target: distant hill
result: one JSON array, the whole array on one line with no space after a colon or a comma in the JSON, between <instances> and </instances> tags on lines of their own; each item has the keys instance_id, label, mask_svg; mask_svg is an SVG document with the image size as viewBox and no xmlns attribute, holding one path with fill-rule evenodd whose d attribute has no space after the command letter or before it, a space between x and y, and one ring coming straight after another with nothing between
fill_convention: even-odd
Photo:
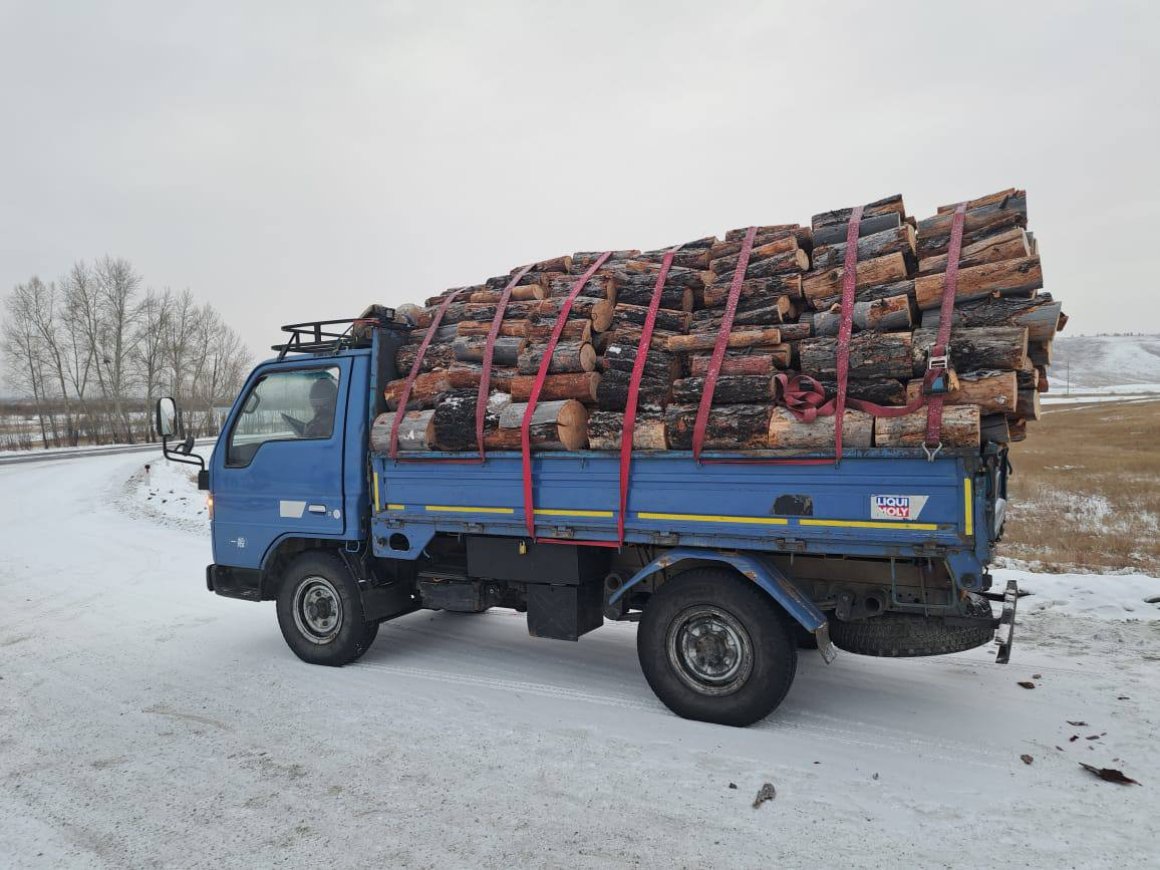
<instances>
[{"instance_id":1,"label":"distant hill","mask_svg":"<svg viewBox=\"0 0 1160 870\"><path fill-rule=\"evenodd\" d=\"M1071 392L1113 388L1118 392L1160 392L1160 335L1119 335L1073 336L1060 335L1054 342L1052 364L1049 369L1052 396L1064 392L1069 379Z\"/></svg>"}]
</instances>

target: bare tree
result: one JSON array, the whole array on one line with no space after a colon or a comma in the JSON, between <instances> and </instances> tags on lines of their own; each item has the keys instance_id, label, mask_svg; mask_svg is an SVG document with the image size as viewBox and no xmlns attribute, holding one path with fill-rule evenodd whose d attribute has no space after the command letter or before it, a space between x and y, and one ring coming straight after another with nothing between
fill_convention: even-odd
<instances>
[{"instance_id":1,"label":"bare tree","mask_svg":"<svg viewBox=\"0 0 1160 870\"><path fill-rule=\"evenodd\" d=\"M132 344L130 359L137 371L137 381L144 388L145 408L150 409L161 391L166 347L173 297L169 289L159 292L149 288L135 311L136 334ZM155 438L151 414L147 415L149 422L146 428L151 441Z\"/></svg>"},{"instance_id":2,"label":"bare tree","mask_svg":"<svg viewBox=\"0 0 1160 870\"><path fill-rule=\"evenodd\" d=\"M135 335L134 320L136 315L135 296L142 278L124 258L112 258L106 255L95 265L95 275L98 292L101 332L95 347L99 366L104 372L103 384L107 398L111 399L121 439L131 444L134 440L132 427L124 405L131 383L131 369L129 361Z\"/></svg>"},{"instance_id":3,"label":"bare tree","mask_svg":"<svg viewBox=\"0 0 1160 870\"><path fill-rule=\"evenodd\" d=\"M18 285L5 300L4 309L6 315L2 325L3 353L12 386L18 390L31 392L35 404L41 435L42 447L50 446L44 391L44 367L27 285Z\"/></svg>"}]
</instances>

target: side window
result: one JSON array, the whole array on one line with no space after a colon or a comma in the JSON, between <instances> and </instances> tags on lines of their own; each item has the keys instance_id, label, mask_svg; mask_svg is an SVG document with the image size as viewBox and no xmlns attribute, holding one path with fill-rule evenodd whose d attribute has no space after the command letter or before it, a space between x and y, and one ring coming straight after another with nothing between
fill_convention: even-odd
<instances>
[{"instance_id":1,"label":"side window","mask_svg":"<svg viewBox=\"0 0 1160 870\"><path fill-rule=\"evenodd\" d=\"M339 369L334 367L275 372L264 376L255 383L246 397L240 413L235 420L227 444L226 466L234 467L248 466L261 445L271 441L328 439L333 432L338 398Z\"/></svg>"}]
</instances>

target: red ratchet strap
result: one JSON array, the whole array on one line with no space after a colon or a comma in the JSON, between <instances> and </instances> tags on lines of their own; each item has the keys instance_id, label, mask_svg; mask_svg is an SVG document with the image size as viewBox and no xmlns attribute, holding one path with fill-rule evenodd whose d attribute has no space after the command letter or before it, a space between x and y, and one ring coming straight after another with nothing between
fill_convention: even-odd
<instances>
[{"instance_id":1,"label":"red ratchet strap","mask_svg":"<svg viewBox=\"0 0 1160 870\"><path fill-rule=\"evenodd\" d=\"M487 336L482 361L482 369L476 405L475 431L480 462L485 461L484 430L490 385L490 379L495 345L511 295L513 290L532 268L531 263L518 271L504 289L496 306L496 311Z\"/></svg>"},{"instance_id":2,"label":"red ratchet strap","mask_svg":"<svg viewBox=\"0 0 1160 870\"><path fill-rule=\"evenodd\" d=\"M668 251L663 258L640 337L631 375L621 436L621 451L619 477L619 509L617 515L617 539L619 544L624 542L627 495L631 472L634 433L640 385L645 367L665 284L675 256L681 245L677 245Z\"/></svg>"},{"instance_id":3,"label":"red ratchet strap","mask_svg":"<svg viewBox=\"0 0 1160 870\"><path fill-rule=\"evenodd\" d=\"M574 284L562 305L543 355L537 375L532 387L521 425L522 466L525 518L529 536L536 541L530 436L530 426L537 403L550 367L552 357L574 302L593 275L611 255L611 250L600 255ZM613 547L619 546L614 542L582 542L586 544L602 544ZM550 541L557 543L578 543L573 541Z\"/></svg>"},{"instance_id":4,"label":"red ratchet strap","mask_svg":"<svg viewBox=\"0 0 1160 870\"><path fill-rule=\"evenodd\" d=\"M398 434L401 422L406 413L411 391L420 371L425 354L437 331L445 313L453 301L462 293L465 288L460 288L444 298L435 313L418 350L410 372L408 375L398 402L398 407L391 427L388 456L392 460L398 460Z\"/></svg>"},{"instance_id":5,"label":"red ratchet strap","mask_svg":"<svg viewBox=\"0 0 1160 870\"><path fill-rule=\"evenodd\" d=\"M843 423L847 397L849 362L849 351L856 286L857 247L859 236L859 228L864 206L853 207L847 227L846 246L843 270L840 324L837 348L837 391L835 409L835 462L840 461L842 456Z\"/></svg>"},{"instance_id":6,"label":"red ratchet strap","mask_svg":"<svg viewBox=\"0 0 1160 870\"><path fill-rule=\"evenodd\" d=\"M757 231L757 226L752 226L747 230L740 252L732 281L725 311L718 333L704 382L702 396L694 426L692 448L694 460L699 463L711 406L737 307L743 282Z\"/></svg>"},{"instance_id":7,"label":"red ratchet strap","mask_svg":"<svg viewBox=\"0 0 1160 870\"><path fill-rule=\"evenodd\" d=\"M930 351L927 375L924 379L924 387L930 384L940 368L945 374L949 367L948 354L964 227L966 208L966 203L960 203L954 211L948 252L943 294L941 302L939 327L935 343ZM929 397L927 424L924 446L929 459L933 459L941 449L941 432L944 397L940 393Z\"/></svg>"}]
</instances>

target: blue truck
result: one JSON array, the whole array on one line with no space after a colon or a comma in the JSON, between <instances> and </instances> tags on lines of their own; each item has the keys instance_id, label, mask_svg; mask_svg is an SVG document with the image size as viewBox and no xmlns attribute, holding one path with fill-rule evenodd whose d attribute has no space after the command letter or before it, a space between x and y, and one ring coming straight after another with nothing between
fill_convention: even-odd
<instances>
[{"instance_id":1,"label":"blue truck","mask_svg":"<svg viewBox=\"0 0 1160 870\"><path fill-rule=\"evenodd\" d=\"M741 727L762 719L782 702L794 678L799 648L817 649L828 663L841 650L875 656L921 656L956 652L994 642L1000 664L1010 657L1017 588L994 592L987 568L1002 529L1009 467L1002 444L967 450L878 449L846 452L839 462L801 463L807 456L666 452L636 452L621 534L618 530L620 455L596 451L534 453L531 466L534 495L529 533L521 452L493 452L480 463L464 462L462 453L390 457L371 448L371 423L386 410L382 386L398 377L394 358L407 333L386 311L379 319L294 324L276 356L253 369L229 412L208 465L192 451L192 438L170 447L180 428L180 411L170 397L157 402L157 425L169 458L200 465L199 486L208 490L214 562L206 568L206 585L213 594L258 602L274 600L281 632L292 651L308 663L339 666L356 661L373 644L380 623L423 608L474 613L498 606L525 612L530 635L574 641L609 620L638 622L637 647L642 672L659 699L680 716Z\"/></svg>"}]
</instances>

